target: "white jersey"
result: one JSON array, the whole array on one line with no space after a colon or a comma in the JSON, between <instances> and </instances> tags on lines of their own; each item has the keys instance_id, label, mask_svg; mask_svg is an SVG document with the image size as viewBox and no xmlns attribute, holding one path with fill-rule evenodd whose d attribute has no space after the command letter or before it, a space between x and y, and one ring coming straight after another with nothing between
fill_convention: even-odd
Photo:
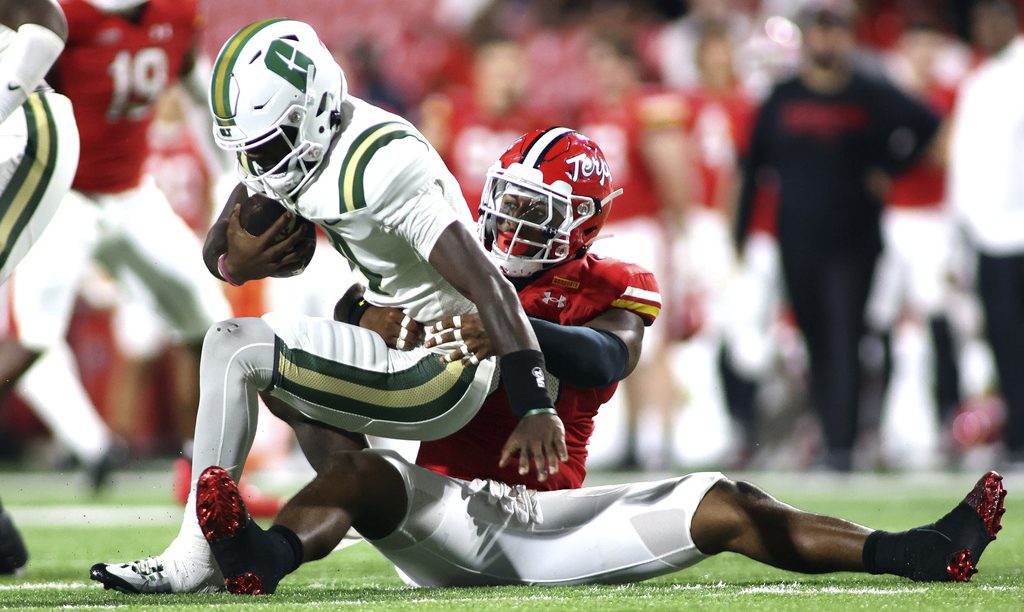
<instances>
[{"instance_id":1,"label":"white jersey","mask_svg":"<svg viewBox=\"0 0 1024 612\"><path fill-rule=\"evenodd\" d=\"M11 43L16 33L16 32L4 24L0 23L0 57L2 57Z\"/></svg>"},{"instance_id":2,"label":"white jersey","mask_svg":"<svg viewBox=\"0 0 1024 612\"><path fill-rule=\"evenodd\" d=\"M475 306L448 283L427 261L437 239L451 223L472 223L461 189L436 152L414 126L403 118L350 96L347 101L355 108L351 120L332 149L326 169L296 203L297 213L319 225L325 231L335 248L366 276L369 286L365 299L376 305L400 308L420 322L432 322L446 316L475 312Z\"/></svg>"}]
</instances>

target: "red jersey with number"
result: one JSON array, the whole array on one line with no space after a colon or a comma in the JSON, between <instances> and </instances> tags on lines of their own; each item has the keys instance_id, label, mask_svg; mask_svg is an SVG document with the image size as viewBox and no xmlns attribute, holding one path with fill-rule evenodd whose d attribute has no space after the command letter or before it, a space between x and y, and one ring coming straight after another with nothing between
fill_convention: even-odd
<instances>
[{"instance_id":1,"label":"red jersey with number","mask_svg":"<svg viewBox=\"0 0 1024 612\"><path fill-rule=\"evenodd\" d=\"M459 182L474 219L478 218L478 211L486 172L513 142L521 135L537 127L542 127L524 110L520 108L495 116L490 116L480 111L469 88L461 88L433 98L429 103L442 105L441 111L447 118L446 125L445 146L441 154L448 167Z\"/></svg>"},{"instance_id":2,"label":"red jersey with number","mask_svg":"<svg viewBox=\"0 0 1024 612\"><path fill-rule=\"evenodd\" d=\"M945 199L946 176L944 167L938 163L928 155L924 155L905 172L893 178L887 199L890 205L899 208L933 208L940 207ZM953 88L931 85L924 93L924 101L941 117L946 117L952 112L957 91Z\"/></svg>"},{"instance_id":3,"label":"red jersey with number","mask_svg":"<svg viewBox=\"0 0 1024 612\"><path fill-rule=\"evenodd\" d=\"M147 130L154 116L155 104L161 95L175 81L192 46L197 29L197 0L151 0L144 7L137 24L117 14L104 13L84 0L59 0L68 20L68 42L56 65L54 88L71 99L82 142L79 166L72 187L87 192L117 193L139 185L147 150Z\"/></svg>"},{"instance_id":4,"label":"red jersey with number","mask_svg":"<svg viewBox=\"0 0 1024 612\"><path fill-rule=\"evenodd\" d=\"M511 484L522 484L539 491L582 487L586 472L587 445L594 428L594 418L600 406L609 400L617 387L617 383L600 388L584 389L563 383L558 386L556 408L565 428L569 459L543 483L537 482L534 469L525 476L519 475L516 457L504 470L498 467L501 449L519 422L509 408L506 392L500 388L487 399L475 417L463 428L447 438L421 443L416 464L441 474L468 480L477 478L492 479ZM659 312L661 300L654 275L636 265L590 254L556 267L518 292L525 312L531 316L569 326L582 326L613 308L626 309L642 317L646 326L652 324Z\"/></svg>"},{"instance_id":5,"label":"red jersey with number","mask_svg":"<svg viewBox=\"0 0 1024 612\"><path fill-rule=\"evenodd\" d=\"M740 89L736 89L726 92L717 92L704 89L693 90L688 96L692 117L691 138L695 145L694 158L695 167L692 196L695 203L709 209L723 210L729 198L729 178L737 175L738 160L745 154L756 107Z\"/></svg>"},{"instance_id":6,"label":"red jersey with number","mask_svg":"<svg viewBox=\"0 0 1024 612\"><path fill-rule=\"evenodd\" d=\"M617 187L623 188L623 194L615 199L608 222L619 222L637 217L655 217L661 214L662 206L642 152L643 138L647 132L668 129L688 130L692 125L692 116L686 97L674 92L645 91L628 97L624 104L611 106L595 103L585 106L578 121L579 131L598 143L609 165ZM680 172L687 170L681 166Z\"/></svg>"}]
</instances>

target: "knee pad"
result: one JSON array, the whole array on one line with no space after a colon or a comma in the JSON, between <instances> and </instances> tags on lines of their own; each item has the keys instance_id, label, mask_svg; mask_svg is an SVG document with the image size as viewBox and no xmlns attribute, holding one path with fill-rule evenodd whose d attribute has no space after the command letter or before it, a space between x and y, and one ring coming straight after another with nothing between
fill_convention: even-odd
<instances>
[{"instance_id":1,"label":"knee pad","mask_svg":"<svg viewBox=\"0 0 1024 612\"><path fill-rule=\"evenodd\" d=\"M201 375L211 375L210 368L218 368L240 366L245 375L255 375L266 380L255 381L260 389L270 384L269 375L273 368L275 335L272 329L261 318L246 318L230 319L216 323L209 328L204 339L200 369Z\"/></svg>"}]
</instances>

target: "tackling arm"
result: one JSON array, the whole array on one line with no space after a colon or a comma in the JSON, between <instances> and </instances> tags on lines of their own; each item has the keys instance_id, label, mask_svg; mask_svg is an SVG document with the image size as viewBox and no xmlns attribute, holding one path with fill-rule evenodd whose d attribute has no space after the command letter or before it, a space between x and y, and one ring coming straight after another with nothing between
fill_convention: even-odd
<instances>
[{"instance_id":1,"label":"tackling arm","mask_svg":"<svg viewBox=\"0 0 1024 612\"><path fill-rule=\"evenodd\" d=\"M442 232L430 254L429 261L451 285L476 305L486 330L498 355L504 355L523 350L540 350L536 337L522 308L514 288L487 259L480 245L461 223L452 223Z\"/></svg>"}]
</instances>

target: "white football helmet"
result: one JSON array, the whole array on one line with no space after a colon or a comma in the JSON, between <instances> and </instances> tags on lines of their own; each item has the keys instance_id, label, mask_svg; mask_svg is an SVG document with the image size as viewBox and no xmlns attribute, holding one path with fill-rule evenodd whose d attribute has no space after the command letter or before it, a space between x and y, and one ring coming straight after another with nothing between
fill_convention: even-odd
<instances>
[{"instance_id":1,"label":"white football helmet","mask_svg":"<svg viewBox=\"0 0 1024 612\"><path fill-rule=\"evenodd\" d=\"M217 145L238 155L240 179L251 189L291 206L316 177L340 124L340 108L348 93L343 71L309 25L298 21L283 19L273 19L253 23L240 30L225 43L215 61L211 82L210 103L214 121L213 131Z\"/></svg>"}]
</instances>

